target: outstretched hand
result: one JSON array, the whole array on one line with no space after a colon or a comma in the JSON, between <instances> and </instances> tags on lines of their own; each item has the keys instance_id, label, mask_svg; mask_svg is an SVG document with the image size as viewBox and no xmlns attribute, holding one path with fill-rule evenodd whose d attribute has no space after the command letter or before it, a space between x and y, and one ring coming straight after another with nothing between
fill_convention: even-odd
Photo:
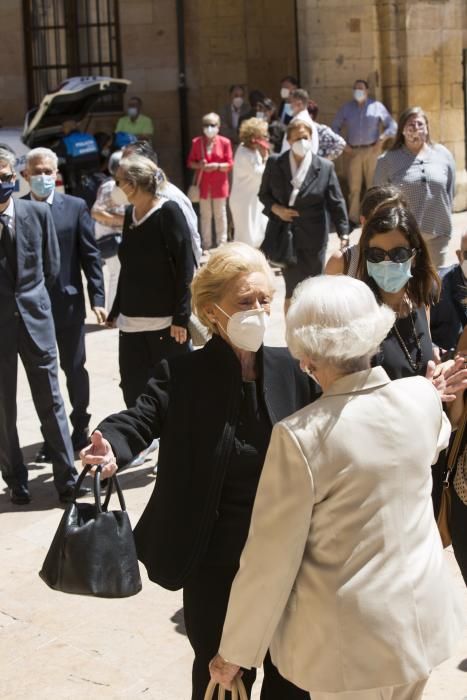
<instances>
[{"instance_id":1,"label":"outstretched hand","mask_svg":"<svg viewBox=\"0 0 467 700\"><path fill-rule=\"evenodd\" d=\"M83 467L87 465L92 465L91 474L94 476L97 466L102 465L101 477L104 479L113 476L118 469L115 456L113 453L110 443L105 439L100 431L97 430L92 433L90 445L81 450L80 457Z\"/></svg>"}]
</instances>

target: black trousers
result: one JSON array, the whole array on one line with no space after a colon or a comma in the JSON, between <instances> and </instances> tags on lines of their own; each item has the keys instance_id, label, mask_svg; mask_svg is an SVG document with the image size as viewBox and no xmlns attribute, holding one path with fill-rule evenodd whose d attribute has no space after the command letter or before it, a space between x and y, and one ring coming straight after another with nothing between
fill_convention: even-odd
<instances>
[{"instance_id":1,"label":"black trousers","mask_svg":"<svg viewBox=\"0 0 467 700\"><path fill-rule=\"evenodd\" d=\"M170 328L159 331L141 332L132 333L124 332L119 332L119 364L121 381L120 385L122 389L125 403L128 408L134 406L139 395L143 392L148 381L153 375L155 369L161 360L190 352L190 346L189 341L181 345L170 336Z\"/></svg>"},{"instance_id":2,"label":"black trousers","mask_svg":"<svg viewBox=\"0 0 467 700\"><path fill-rule=\"evenodd\" d=\"M72 409L70 419L74 432L79 434L88 428L90 416L87 410L90 402L90 387L89 376L85 366L86 359L85 340L85 331L84 322L61 328L56 328L56 337L59 354L60 366L65 374L68 393Z\"/></svg>"},{"instance_id":3,"label":"black trousers","mask_svg":"<svg viewBox=\"0 0 467 700\"><path fill-rule=\"evenodd\" d=\"M209 663L218 651L221 639L224 620L227 608L230 591L238 566L203 566L190 580L185 586L183 591L185 626L188 638L195 654L192 672L192 693L191 700L203 700L206 689L210 679ZM264 677L261 693L261 700L309 700L309 693L297 687L282 677L272 662L268 653L264 662ZM249 698L256 676L256 669L244 670L242 678ZM246 628L245 635L249 634Z\"/></svg>"},{"instance_id":4,"label":"black trousers","mask_svg":"<svg viewBox=\"0 0 467 700\"><path fill-rule=\"evenodd\" d=\"M28 472L21 453L16 425L17 417L17 372L19 355L26 371L34 405L40 420L42 432L50 448L55 486L60 493L75 484L77 473L74 464L74 457L63 399L60 393L58 378L58 364L55 343L46 349L39 348L29 334L22 320L18 316L14 331L0 343L0 464L2 477L11 489L20 485L27 486Z\"/></svg>"}]
</instances>

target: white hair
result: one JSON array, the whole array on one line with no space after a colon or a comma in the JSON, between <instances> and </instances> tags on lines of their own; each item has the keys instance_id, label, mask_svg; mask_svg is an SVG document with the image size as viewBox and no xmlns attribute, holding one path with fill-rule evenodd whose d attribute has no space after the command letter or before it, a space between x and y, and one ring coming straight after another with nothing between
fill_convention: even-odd
<instances>
[{"instance_id":1,"label":"white hair","mask_svg":"<svg viewBox=\"0 0 467 700\"><path fill-rule=\"evenodd\" d=\"M13 173L17 172L16 171L16 157L13 152L6 148L0 148L0 161L7 163L10 167Z\"/></svg>"},{"instance_id":2,"label":"white hair","mask_svg":"<svg viewBox=\"0 0 467 700\"><path fill-rule=\"evenodd\" d=\"M114 177L119 167L121 161L123 157L123 153L122 149L117 151L113 152L110 156L108 160L108 167L109 173Z\"/></svg>"},{"instance_id":3,"label":"white hair","mask_svg":"<svg viewBox=\"0 0 467 700\"><path fill-rule=\"evenodd\" d=\"M53 166L56 171L58 168L58 159L56 153L50 149L45 147L36 147L28 152L26 156L26 167L33 161L40 158L47 158L52 160Z\"/></svg>"},{"instance_id":4,"label":"white hair","mask_svg":"<svg viewBox=\"0 0 467 700\"><path fill-rule=\"evenodd\" d=\"M371 289L362 281L346 276L323 276L306 279L295 291L287 317L287 342L291 353L299 359L310 358L317 362L330 364L349 372L361 370L376 351L396 321L394 312L387 305L379 305Z\"/></svg>"}]
</instances>

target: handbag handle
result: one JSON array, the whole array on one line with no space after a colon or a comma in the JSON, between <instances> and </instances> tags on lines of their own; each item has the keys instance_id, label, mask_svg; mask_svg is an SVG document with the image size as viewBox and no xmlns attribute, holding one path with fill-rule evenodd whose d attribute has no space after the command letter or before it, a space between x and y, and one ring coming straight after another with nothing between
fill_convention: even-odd
<instances>
[{"instance_id":1,"label":"handbag handle","mask_svg":"<svg viewBox=\"0 0 467 700\"><path fill-rule=\"evenodd\" d=\"M449 487L452 472L457 462L459 451L467 423L467 401L464 405L463 415L459 425L446 461L446 472L443 484L445 488Z\"/></svg>"},{"instance_id":2,"label":"handbag handle","mask_svg":"<svg viewBox=\"0 0 467 700\"><path fill-rule=\"evenodd\" d=\"M101 502L101 479L102 465L97 466L94 479L94 495L96 508L99 513L107 512L113 488L116 491L118 498L121 510L126 512L126 506L122 490L116 474L108 479L108 485L103 505ZM74 488L73 500L76 500L83 481L85 477L92 468L92 465L86 465L79 476Z\"/></svg>"},{"instance_id":3,"label":"handbag handle","mask_svg":"<svg viewBox=\"0 0 467 700\"><path fill-rule=\"evenodd\" d=\"M241 678L239 677L235 677L232 683L231 698L233 700L248 700L248 698L245 687ZM211 680L207 688L204 698L204 700L212 700L216 688L218 684L213 680ZM219 684L218 700L225 700L225 689Z\"/></svg>"}]
</instances>

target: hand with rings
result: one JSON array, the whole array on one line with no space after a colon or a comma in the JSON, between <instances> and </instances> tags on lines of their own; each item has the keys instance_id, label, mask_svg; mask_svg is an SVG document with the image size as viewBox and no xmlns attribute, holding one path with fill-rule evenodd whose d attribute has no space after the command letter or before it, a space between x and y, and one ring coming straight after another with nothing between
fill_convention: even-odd
<instances>
[{"instance_id":1,"label":"hand with rings","mask_svg":"<svg viewBox=\"0 0 467 700\"><path fill-rule=\"evenodd\" d=\"M115 456L112 450L110 443L103 437L101 432L97 430L91 434L91 444L80 451L80 457L83 467L87 465L94 465L89 474L94 475L97 466L101 464L102 468L101 475L102 479L112 477L118 469Z\"/></svg>"}]
</instances>

